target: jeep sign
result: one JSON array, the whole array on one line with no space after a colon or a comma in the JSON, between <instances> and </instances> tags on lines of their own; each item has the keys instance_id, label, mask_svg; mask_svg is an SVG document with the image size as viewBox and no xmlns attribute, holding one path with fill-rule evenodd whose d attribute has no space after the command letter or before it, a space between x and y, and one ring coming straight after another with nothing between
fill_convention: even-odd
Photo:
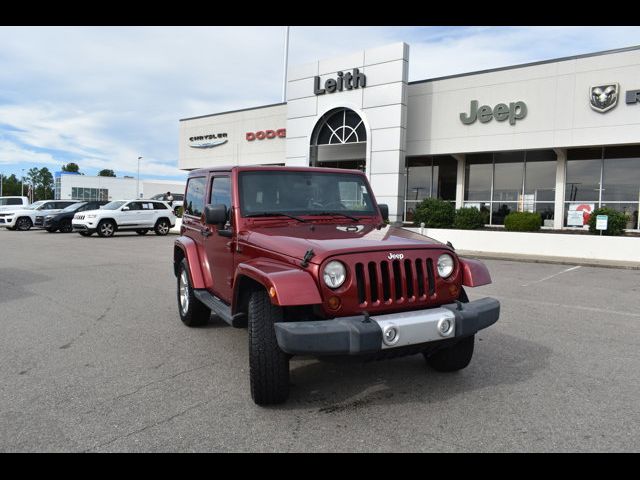
<instances>
[{"instance_id":1,"label":"jeep sign","mask_svg":"<svg viewBox=\"0 0 640 480\"><path fill-rule=\"evenodd\" d=\"M487 123L493 118L500 122L504 121L508 119L511 125L515 125L516 121L525 118L527 111L527 107L524 101L511 102L508 106L504 103L497 104L493 109L489 106L485 105L478 107L479 101L473 100L470 105L470 110L469 114L464 113L460 113L460 119L462 123L467 125L472 124L478 119L482 123Z\"/></svg>"}]
</instances>

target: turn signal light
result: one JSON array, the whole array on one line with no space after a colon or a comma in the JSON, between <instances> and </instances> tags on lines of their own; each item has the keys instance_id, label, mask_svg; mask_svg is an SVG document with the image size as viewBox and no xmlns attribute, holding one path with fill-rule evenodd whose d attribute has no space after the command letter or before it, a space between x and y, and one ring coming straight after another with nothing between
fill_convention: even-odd
<instances>
[{"instance_id":1,"label":"turn signal light","mask_svg":"<svg viewBox=\"0 0 640 480\"><path fill-rule=\"evenodd\" d=\"M341 302L340 298L336 296L333 296L328 299L328 304L329 308L333 310L337 310L340 306Z\"/></svg>"}]
</instances>

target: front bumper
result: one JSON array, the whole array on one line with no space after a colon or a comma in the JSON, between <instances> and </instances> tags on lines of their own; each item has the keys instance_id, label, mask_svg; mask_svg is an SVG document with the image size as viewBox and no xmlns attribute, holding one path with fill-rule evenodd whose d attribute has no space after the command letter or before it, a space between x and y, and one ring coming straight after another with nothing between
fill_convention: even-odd
<instances>
[{"instance_id":1,"label":"front bumper","mask_svg":"<svg viewBox=\"0 0 640 480\"><path fill-rule=\"evenodd\" d=\"M72 225L72 230L75 232L80 232L95 233L96 229L95 228L91 228L87 225L82 223L77 223L73 222Z\"/></svg>"},{"instance_id":2,"label":"front bumper","mask_svg":"<svg viewBox=\"0 0 640 480\"><path fill-rule=\"evenodd\" d=\"M470 336L496 322L499 318L500 304L497 300L488 297L467 303L443 305L437 308L366 317L362 315L319 321L283 322L275 324L276 337L280 348L286 353L300 355L363 355L418 345L430 346L437 342ZM393 342L383 342L383 335L391 328L395 329L396 337ZM452 324L452 329L441 334L439 328L446 319Z\"/></svg>"},{"instance_id":3,"label":"front bumper","mask_svg":"<svg viewBox=\"0 0 640 480\"><path fill-rule=\"evenodd\" d=\"M12 216L0 216L0 227L13 227L15 226L15 222L17 217L14 215L10 215Z\"/></svg>"},{"instance_id":4,"label":"front bumper","mask_svg":"<svg viewBox=\"0 0 640 480\"><path fill-rule=\"evenodd\" d=\"M42 225L44 229L48 228L52 228L58 229L59 227L59 222L56 221L52 218L49 219L45 218Z\"/></svg>"}]
</instances>

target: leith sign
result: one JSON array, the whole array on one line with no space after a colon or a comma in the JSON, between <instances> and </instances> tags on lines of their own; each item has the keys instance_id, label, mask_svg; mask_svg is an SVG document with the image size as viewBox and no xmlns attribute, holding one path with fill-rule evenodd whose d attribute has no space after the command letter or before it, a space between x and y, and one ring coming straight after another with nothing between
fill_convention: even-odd
<instances>
[{"instance_id":1,"label":"leith sign","mask_svg":"<svg viewBox=\"0 0 640 480\"><path fill-rule=\"evenodd\" d=\"M333 93L337 91L349 90L366 87L366 78L365 74L360 72L358 68L355 68L350 72L345 73L341 71L337 72L337 78L330 78L325 80L323 88L320 87L321 80L320 76L314 76L314 95L322 95L326 93Z\"/></svg>"}]
</instances>

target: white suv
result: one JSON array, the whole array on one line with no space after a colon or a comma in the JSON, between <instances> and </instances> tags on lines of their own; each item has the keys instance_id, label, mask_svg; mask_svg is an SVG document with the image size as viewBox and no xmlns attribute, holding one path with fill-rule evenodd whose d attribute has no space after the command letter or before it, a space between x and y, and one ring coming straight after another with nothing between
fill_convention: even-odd
<instances>
[{"instance_id":1,"label":"white suv","mask_svg":"<svg viewBox=\"0 0 640 480\"><path fill-rule=\"evenodd\" d=\"M89 236L96 232L102 237L111 237L117 231L135 231L140 235L146 234L149 230L153 229L157 235L167 235L176 222L176 218L172 210L166 202L147 200L113 201L103 206L98 210L93 210L77 213L72 220L72 229L84 236Z\"/></svg>"},{"instance_id":2,"label":"white suv","mask_svg":"<svg viewBox=\"0 0 640 480\"><path fill-rule=\"evenodd\" d=\"M10 230L16 230L25 231L31 229L32 225L42 227L44 217L48 214L57 213L68 206L78 201L74 200L44 200L35 202L27 206L17 206L14 208L7 208L0 211L0 227L5 227Z\"/></svg>"}]
</instances>

